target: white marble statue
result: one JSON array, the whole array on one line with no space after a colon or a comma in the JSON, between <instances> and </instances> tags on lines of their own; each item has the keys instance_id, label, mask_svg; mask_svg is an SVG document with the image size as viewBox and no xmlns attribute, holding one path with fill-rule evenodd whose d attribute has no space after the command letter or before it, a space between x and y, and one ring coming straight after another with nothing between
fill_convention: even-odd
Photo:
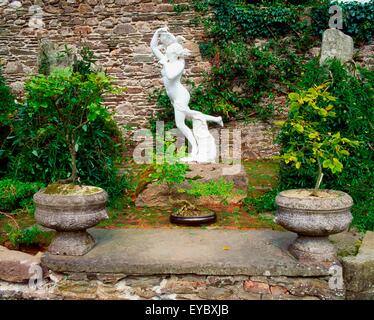
<instances>
[{"instance_id":1,"label":"white marble statue","mask_svg":"<svg viewBox=\"0 0 374 320\"><path fill-rule=\"evenodd\" d=\"M174 109L176 126L182 133L186 137L192 148L188 157L182 158L181 161L186 162L197 162L201 163L208 162L214 162L216 158L216 146L214 138L209 131L207 123L208 121L223 125L222 117L216 117L204 114L198 111L192 110L189 107L190 95L188 91L181 83L181 79L185 66L185 58L190 54L189 50L183 48L182 43L184 38L180 36L176 37L168 31L167 27L157 29L153 37L150 45L154 54L162 66L161 74L166 91ZM191 119L193 123L193 131L185 123L185 119Z\"/></svg>"}]
</instances>

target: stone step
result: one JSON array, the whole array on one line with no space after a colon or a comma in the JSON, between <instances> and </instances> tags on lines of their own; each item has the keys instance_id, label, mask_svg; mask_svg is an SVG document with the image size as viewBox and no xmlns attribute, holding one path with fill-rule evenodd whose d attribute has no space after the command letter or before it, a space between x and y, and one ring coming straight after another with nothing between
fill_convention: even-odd
<instances>
[{"instance_id":1,"label":"stone step","mask_svg":"<svg viewBox=\"0 0 374 320\"><path fill-rule=\"evenodd\" d=\"M178 274L223 275L280 276L301 276L305 277L318 276L328 276L328 270L324 267L301 264L287 252L287 247L295 239L296 235L292 233L267 230L212 230L190 229L122 229L113 230L91 229L90 232L96 240L96 246L86 255L78 257L53 255L46 253L42 259L42 263L55 272L80 273L118 273L127 275Z\"/></svg>"}]
</instances>

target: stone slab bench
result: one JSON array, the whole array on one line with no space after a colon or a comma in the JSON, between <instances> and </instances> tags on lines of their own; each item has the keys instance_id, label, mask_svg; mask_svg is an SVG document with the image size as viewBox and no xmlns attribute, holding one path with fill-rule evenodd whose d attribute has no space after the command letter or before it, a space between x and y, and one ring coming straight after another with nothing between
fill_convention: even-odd
<instances>
[{"instance_id":1,"label":"stone slab bench","mask_svg":"<svg viewBox=\"0 0 374 320\"><path fill-rule=\"evenodd\" d=\"M177 274L220 275L229 275L300 276L307 277L328 275L328 269L321 266L315 266L301 264L287 252L287 246L295 239L296 235L292 233L266 230L251 230L247 231L231 230L199 230L182 229L178 230L162 229L119 229L115 230L91 229L90 232L96 240L96 245L90 252L83 256L66 256L47 254L42 258L42 263L52 270L57 272L108 273L122 273L128 275Z\"/></svg>"},{"instance_id":2,"label":"stone slab bench","mask_svg":"<svg viewBox=\"0 0 374 320\"><path fill-rule=\"evenodd\" d=\"M334 274L325 266L300 264L286 249L296 236L294 233L268 230L245 230L193 229L180 229L93 229L89 231L96 240L96 246L84 256L61 256L45 253L41 259L41 265L47 272L42 286L37 290L32 289L27 283L13 283L0 281L0 299L141 299L204 299L215 300L230 299L241 300L328 299L345 299L345 287L335 287L334 283L343 284L342 274L337 274L340 278L333 282Z\"/></svg>"},{"instance_id":3,"label":"stone slab bench","mask_svg":"<svg viewBox=\"0 0 374 320\"><path fill-rule=\"evenodd\" d=\"M331 276L326 266L300 264L286 249L295 238L297 234L268 230L223 230L189 229L91 229L90 232L96 240L96 246L84 256L59 256L46 253L42 258L42 265L53 271L55 278L60 279L57 285L53 287L53 294L57 297L77 299L223 299L257 299L344 299L345 290L341 288L331 288L330 282Z\"/></svg>"}]
</instances>

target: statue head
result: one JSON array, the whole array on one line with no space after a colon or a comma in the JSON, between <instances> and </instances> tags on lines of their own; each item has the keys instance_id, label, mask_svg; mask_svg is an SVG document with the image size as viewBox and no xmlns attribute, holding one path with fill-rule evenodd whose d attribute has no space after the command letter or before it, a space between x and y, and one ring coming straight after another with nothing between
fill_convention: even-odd
<instances>
[{"instance_id":1,"label":"statue head","mask_svg":"<svg viewBox=\"0 0 374 320\"><path fill-rule=\"evenodd\" d=\"M187 49L183 48L183 46L177 42L175 42L171 44L166 48L166 53L165 53L168 59L171 60L183 59L189 56L192 53Z\"/></svg>"},{"instance_id":2,"label":"statue head","mask_svg":"<svg viewBox=\"0 0 374 320\"><path fill-rule=\"evenodd\" d=\"M162 32L160 35L160 41L162 45L165 49L170 45L175 42L177 42L177 40L175 36L169 32Z\"/></svg>"}]
</instances>

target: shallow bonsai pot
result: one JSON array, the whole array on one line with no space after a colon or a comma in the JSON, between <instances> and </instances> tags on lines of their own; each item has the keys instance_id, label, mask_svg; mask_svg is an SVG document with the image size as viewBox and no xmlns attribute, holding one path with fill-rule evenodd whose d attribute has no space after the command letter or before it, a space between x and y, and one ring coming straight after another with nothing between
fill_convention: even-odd
<instances>
[{"instance_id":1,"label":"shallow bonsai pot","mask_svg":"<svg viewBox=\"0 0 374 320\"><path fill-rule=\"evenodd\" d=\"M36 193L33 198L36 208L35 216L37 223L45 227L53 229L57 231L56 236L47 250L51 253L58 255L67 255L78 256L83 255L90 251L95 244L93 237L85 230L92 227L108 217L106 209L106 204L108 197L107 193L103 189L89 186L81 186L86 191L79 193L66 194L50 193L44 189Z\"/></svg>"},{"instance_id":2,"label":"shallow bonsai pot","mask_svg":"<svg viewBox=\"0 0 374 320\"><path fill-rule=\"evenodd\" d=\"M174 224L190 226L197 226L209 224L216 222L217 218L217 217L215 212L211 212L203 215L197 216L184 216L171 214L170 217L170 222Z\"/></svg>"},{"instance_id":3,"label":"shallow bonsai pot","mask_svg":"<svg viewBox=\"0 0 374 320\"><path fill-rule=\"evenodd\" d=\"M308 262L333 262L337 260L335 248L328 239L329 235L340 233L348 228L352 220L352 216L350 210L353 204L352 198L346 193L340 191L330 190L318 190L318 196L313 195L314 190L308 189L294 189L280 192L276 197L277 211L274 221L286 229L298 234L298 238L290 245L289 250L291 254L300 260Z\"/></svg>"}]
</instances>

